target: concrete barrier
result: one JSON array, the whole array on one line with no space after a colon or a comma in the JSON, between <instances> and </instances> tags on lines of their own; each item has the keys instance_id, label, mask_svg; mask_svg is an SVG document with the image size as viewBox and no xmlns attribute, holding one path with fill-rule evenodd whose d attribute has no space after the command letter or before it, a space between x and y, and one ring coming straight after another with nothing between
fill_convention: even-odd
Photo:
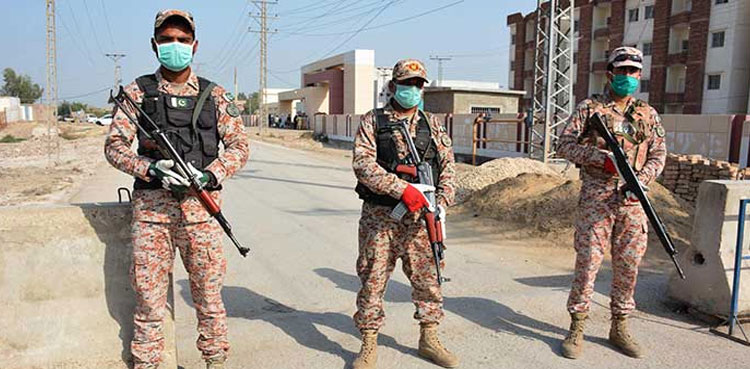
<instances>
[{"instance_id":1,"label":"concrete barrier","mask_svg":"<svg viewBox=\"0 0 750 369\"><path fill-rule=\"evenodd\" d=\"M687 304L702 312L712 315L727 317L730 307L731 287L733 282L734 262L738 225L739 199L750 198L750 181L711 180L702 182L699 189L690 248L682 253L679 260L684 269L687 279L683 281L674 275L669 283L668 293L671 298ZM750 312L750 262L744 261L742 265L739 312ZM750 226L745 225L745 240L750 239ZM745 253L750 252L745 245Z\"/></svg>"},{"instance_id":2,"label":"concrete barrier","mask_svg":"<svg viewBox=\"0 0 750 369\"><path fill-rule=\"evenodd\" d=\"M85 204L76 206L29 207L8 207L0 209L0 326L0 367L8 369L29 368L127 368L130 360L129 347L132 336L132 322L134 299L129 277L131 254L130 230L131 208L129 204ZM166 347L162 368L177 368L174 338L173 292L170 287L170 311L165 323Z\"/></svg>"}]
</instances>

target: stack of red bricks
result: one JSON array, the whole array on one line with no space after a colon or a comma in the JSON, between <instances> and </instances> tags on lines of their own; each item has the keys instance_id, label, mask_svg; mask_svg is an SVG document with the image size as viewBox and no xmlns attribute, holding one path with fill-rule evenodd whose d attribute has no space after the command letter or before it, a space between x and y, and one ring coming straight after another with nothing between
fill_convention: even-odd
<instances>
[{"instance_id":1,"label":"stack of red bricks","mask_svg":"<svg viewBox=\"0 0 750 369\"><path fill-rule=\"evenodd\" d=\"M700 155L683 155L669 154L667 158L665 167L662 175L660 181L664 187L668 189L679 197L690 202L695 202L698 194L698 188L701 182L707 180L737 180L745 178L750 178L750 168L740 169L736 164L725 161L714 160L706 158Z\"/></svg>"}]
</instances>

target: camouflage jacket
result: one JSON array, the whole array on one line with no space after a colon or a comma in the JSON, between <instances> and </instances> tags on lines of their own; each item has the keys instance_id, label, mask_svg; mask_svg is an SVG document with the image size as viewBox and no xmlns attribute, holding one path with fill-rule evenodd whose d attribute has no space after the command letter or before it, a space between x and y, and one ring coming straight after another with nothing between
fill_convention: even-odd
<instances>
[{"instance_id":1,"label":"camouflage jacket","mask_svg":"<svg viewBox=\"0 0 750 369\"><path fill-rule=\"evenodd\" d=\"M603 181L607 182L615 180L614 176L604 171L603 166L608 149L604 141L589 124L588 119L596 112L600 113L608 127L623 148L640 181L647 186L662 173L666 158L665 132L658 114L655 109L643 101L630 97L623 112L618 109L607 91L604 95L596 95L581 102L577 107L558 140L557 153L572 162L581 165L581 178L585 180Z\"/></svg>"},{"instance_id":2,"label":"camouflage jacket","mask_svg":"<svg viewBox=\"0 0 750 369\"><path fill-rule=\"evenodd\" d=\"M355 175L360 182L378 194L388 195L399 200L407 186L408 182L389 172L377 163L377 143L375 109L362 116L359 128L354 140L353 157L353 167ZM452 143L440 120L432 114L424 112L429 122L433 141L437 148L440 170L436 187L436 196L438 204L447 207L453 203L455 192L454 186L455 176L454 154L452 148ZM404 159L410 153L400 132L394 132L399 158ZM384 107L384 111L394 122L400 118L390 105ZM409 127L410 134L415 138L417 126L417 113L412 118Z\"/></svg>"},{"instance_id":3,"label":"camouflage jacket","mask_svg":"<svg viewBox=\"0 0 750 369\"><path fill-rule=\"evenodd\" d=\"M228 114L227 109L232 103L231 98L222 87L216 86L211 93L217 109L218 132L224 147L218 158L208 165L205 169L213 174L217 183L221 183L246 164L249 154L249 143L240 117ZM135 190L133 196L134 220L161 223L180 222L195 223L208 221L212 218L195 197L191 195L181 199L174 198L170 191L160 189L156 190ZM111 165L128 174L148 181L157 180L149 176L148 171L149 166L154 160L148 157L138 155L132 148L138 128L128 120L124 112L115 110L104 148L105 156ZM199 85L197 76L192 72L185 84L173 84L164 79L159 71L156 71L159 92L181 96L198 96ZM136 102L140 103L144 94L134 82L123 88ZM220 205L221 201L219 191L214 191L210 194ZM129 111L133 116L138 117L135 111Z\"/></svg>"}]
</instances>

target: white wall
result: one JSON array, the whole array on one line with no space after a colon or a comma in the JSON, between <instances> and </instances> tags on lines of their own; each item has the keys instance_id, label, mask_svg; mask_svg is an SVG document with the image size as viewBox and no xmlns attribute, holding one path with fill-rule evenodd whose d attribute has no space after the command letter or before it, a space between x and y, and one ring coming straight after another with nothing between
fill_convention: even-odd
<instances>
[{"instance_id":1,"label":"white wall","mask_svg":"<svg viewBox=\"0 0 750 369\"><path fill-rule=\"evenodd\" d=\"M711 15L709 23L709 34L707 46L706 75L704 77L703 114L718 113L742 113L747 111L747 87L750 82L750 8L748 0L731 0L727 3L718 5L711 1ZM725 31L725 47L711 48L711 32ZM712 74L721 74L721 87L717 90L708 90L708 77Z\"/></svg>"}]
</instances>

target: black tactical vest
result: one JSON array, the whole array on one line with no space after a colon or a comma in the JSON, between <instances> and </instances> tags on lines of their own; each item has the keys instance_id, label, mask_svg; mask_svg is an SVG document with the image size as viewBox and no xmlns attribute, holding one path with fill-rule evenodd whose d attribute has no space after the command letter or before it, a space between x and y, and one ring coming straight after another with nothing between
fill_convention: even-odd
<instances>
[{"instance_id":1,"label":"black tactical vest","mask_svg":"<svg viewBox=\"0 0 750 369\"><path fill-rule=\"evenodd\" d=\"M144 112L161 128L167 132L167 136L178 153L187 163L191 163L196 169L203 170L218 157L218 146L220 139L218 131L218 113L211 92L215 84L198 76L199 86L198 96L179 96L162 93L158 91L158 81L154 73L136 78L137 85L144 94L141 106ZM157 160L165 159L153 141L147 138L145 134L138 130L138 154ZM158 181L148 182L136 177L134 189L160 189L162 184ZM149 127L144 118L139 116L140 125L144 127ZM210 188L215 191L220 188Z\"/></svg>"},{"instance_id":2,"label":"black tactical vest","mask_svg":"<svg viewBox=\"0 0 750 369\"><path fill-rule=\"evenodd\" d=\"M396 141L398 136L393 135L393 132L399 130L397 122L391 122L382 109L375 109L376 127L377 163L390 173L394 173L396 166L408 163L404 160L399 159ZM432 139L431 131L428 119L423 112L419 111L417 131L414 143L421 160L430 164L433 175L433 182L437 187L441 168L436 145ZM393 206L397 205L400 200L387 195L378 194L371 190L365 185L360 182L355 189L360 198L366 202L373 203L378 205ZM419 179L404 175L399 177L411 183L416 183Z\"/></svg>"}]
</instances>

